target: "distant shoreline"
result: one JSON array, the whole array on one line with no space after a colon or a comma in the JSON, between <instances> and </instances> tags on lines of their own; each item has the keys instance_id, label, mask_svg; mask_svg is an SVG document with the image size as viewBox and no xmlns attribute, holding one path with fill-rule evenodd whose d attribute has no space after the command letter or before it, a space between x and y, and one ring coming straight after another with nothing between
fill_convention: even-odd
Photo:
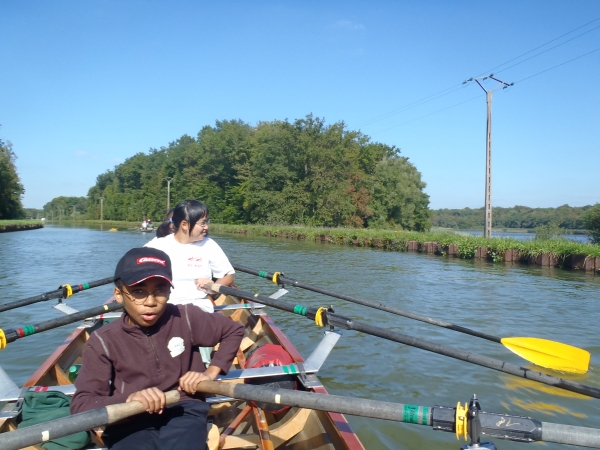
<instances>
[{"instance_id":1,"label":"distant shoreline","mask_svg":"<svg viewBox=\"0 0 600 450\"><path fill-rule=\"evenodd\" d=\"M517 228L497 227L493 227L492 233L496 232L511 233L523 233L534 234L536 233L535 228ZM484 231L484 227L482 226L477 227L477 226L465 228L449 228L432 226L432 231L464 232L473 231ZM589 231L581 229L574 229L560 228L561 232L566 235L587 235Z\"/></svg>"}]
</instances>

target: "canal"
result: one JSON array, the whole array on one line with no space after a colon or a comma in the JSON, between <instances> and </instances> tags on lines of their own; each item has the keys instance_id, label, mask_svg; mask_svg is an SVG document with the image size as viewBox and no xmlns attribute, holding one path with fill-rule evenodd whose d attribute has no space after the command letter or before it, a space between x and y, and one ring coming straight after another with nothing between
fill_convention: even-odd
<instances>
[{"instance_id":1,"label":"canal","mask_svg":"<svg viewBox=\"0 0 600 450\"><path fill-rule=\"evenodd\" d=\"M220 235L213 237L223 248L232 262L258 269L283 272L288 276L312 284L454 323L501 337L518 336L540 337L570 344L591 351L593 361L586 375L568 375L550 371L546 373L600 388L600 337L598 331L600 299L600 277L580 272L520 265L515 266L410 253L402 253L266 238ZM600 428L600 400L592 399L428 352L346 330L318 376L330 393L426 406L442 405L452 407L468 401L474 392L479 397L483 410L530 416L542 421ZM111 276L117 261L126 250L143 244L152 238L149 234L123 230L111 233L108 228L76 228L49 226L39 230L0 234L0 304L56 289L61 283L78 284ZM291 287L285 300L307 306L333 306L338 314L355 318L375 325L538 370L498 344ZM367 449L458 449L462 444L450 433L435 432L429 427L350 417L350 422ZM71 325L16 341L0 352L0 364L17 384L22 384L75 327ZM306 358L320 340L322 330L304 318L269 309L269 313ZM11 328L39 322L62 314L51 308L55 300L1 313L0 328ZM76 295L66 302L77 309L95 306L110 298L112 287L103 286ZM236 275L236 283L245 290L269 294L277 287L264 279L241 273ZM524 449L526 444L495 440L499 450ZM558 444L546 444L545 449L554 450L569 448Z\"/></svg>"}]
</instances>

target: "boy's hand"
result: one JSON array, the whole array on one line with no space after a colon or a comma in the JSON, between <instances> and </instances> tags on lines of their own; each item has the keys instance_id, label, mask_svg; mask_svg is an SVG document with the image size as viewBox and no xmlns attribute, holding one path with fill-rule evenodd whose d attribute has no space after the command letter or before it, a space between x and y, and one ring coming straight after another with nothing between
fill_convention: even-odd
<instances>
[{"instance_id":1,"label":"boy's hand","mask_svg":"<svg viewBox=\"0 0 600 450\"><path fill-rule=\"evenodd\" d=\"M195 280L196 285L198 290L202 290L208 294L218 294L215 291L205 288L205 285L210 282L211 283L213 282L212 279L206 278L199 278Z\"/></svg>"},{"instance_id":2,"label":"boy's hand","mask_svg":"<svg viewBox=\"0 0 600 450\"><path fill-rule=\"evenodd\" d=\"M192 394L196 393L196 389L198 385L201 381L214 381L220 372L220 368L216 366L211 366L204 372L196 372L190 371L180 378L179 383L179 390L182 390L191 395Z\"/></svg>"},{"instance_id":3,"label":"boy's hand","mask_svg":"<svg viewBox=\"0 0 600 450\"><path fill-rule=\"evenodd\" d=\"M156 412L161 415L166 404L166 397L164 392L155 387L150 388L135 392L129 395L126 402L130 402L135 400L141 402L148 413L152 413Z\"/></svg>"}]
</instances>

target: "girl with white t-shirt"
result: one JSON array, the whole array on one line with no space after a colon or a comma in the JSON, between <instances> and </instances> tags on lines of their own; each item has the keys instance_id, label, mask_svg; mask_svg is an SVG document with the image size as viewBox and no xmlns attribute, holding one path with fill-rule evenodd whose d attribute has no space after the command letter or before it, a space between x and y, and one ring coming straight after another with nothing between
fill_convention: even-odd
<instances>
[{"instance_id":1,"label":"girl with white t-shirt","mask_svg":"<svg viewBox=\"0 0 600 450\"><path fill-rule=\"evenodd\" d=\"M196 200L184 200L176 206L173 213L172 221L175 233L161 238L155 238L144 246L160 249L169 255L172 264L173 282L169 303L180 304L193 303L209 313L215 311L204 287L206 283L216 278L216 283L224 285L233 285L235 272L226 255L217 243L207 236L208 232L208 206Z\"/></svg>"}]
</instances>

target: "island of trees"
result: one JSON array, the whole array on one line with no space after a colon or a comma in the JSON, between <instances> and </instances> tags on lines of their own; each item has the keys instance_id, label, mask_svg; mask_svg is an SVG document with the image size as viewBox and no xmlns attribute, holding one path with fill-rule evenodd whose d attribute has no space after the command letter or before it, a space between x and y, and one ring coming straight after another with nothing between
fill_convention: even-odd
<instances>
[{"instance_id":1,"label":"island of trees","mask_svg":"<svg viewBox=\"0 0 600 450\"><path fill-rule=\"evenodd\" d=\"M395 147L372 141L360 132L348 130L342 121L328 126L324 120L310 116L292 122L286 121L261 122L253 126L238 120L218 121L215 126L204 126L195 138L185 135L165 147L137 154L111 170L97 177L97 183L88 191L88 199L60 197L45 205L43 210L49 218L76 216L83 214L107 220L139 220L144 217L160 220L165 215L167 202L167 180L170 179L171 199L175 202L185 198L199 199L211 206L211 220L234 224L296 224L305 226L396 228L420 231L430 229L429 197L423 191L425 184L415 166Z\"/></svg>"}]
</instances>

